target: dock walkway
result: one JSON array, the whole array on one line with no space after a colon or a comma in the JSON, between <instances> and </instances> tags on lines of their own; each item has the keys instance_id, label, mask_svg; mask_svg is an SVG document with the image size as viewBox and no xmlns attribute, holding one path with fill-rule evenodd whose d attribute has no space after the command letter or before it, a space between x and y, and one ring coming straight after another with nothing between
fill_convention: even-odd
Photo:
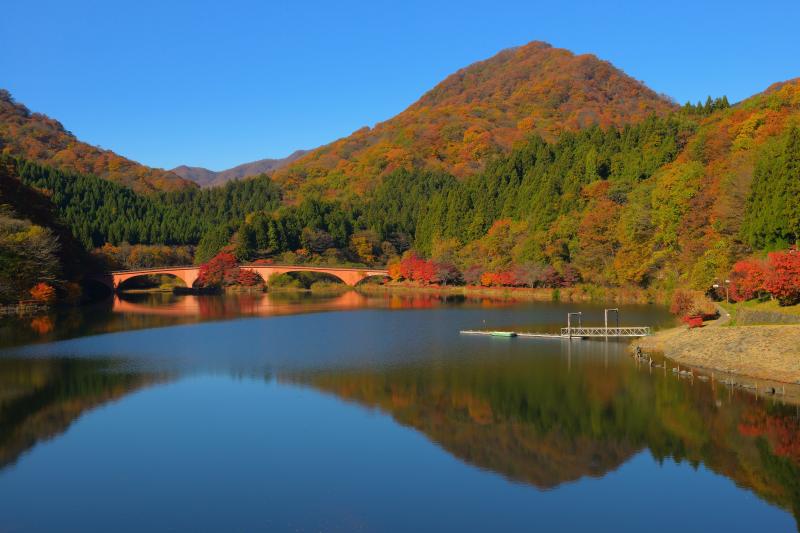
<instances>
[{"instance_id":1,"label":"dock walkway","mask_svg":"<svg viewBox=\"0 0 800 533\"><path fill-rule=\"evenodd\" d=\"M560 339L565 337L559 334L535 333L519 332L509 331L494 331L472 330L463 330L459 333L467 335L480 335L485 336L508 337L539 338L549 338ZM574 338L578 340L579 336Z\"/></svg>"},{"instance_id":2,"label":"dock walkway","mask_svg":"<svg viewBox=\"0 0 800 533\"><path fill-rule=\"evenodd\" d=\"M461 334L506 337L575 339L576 340L587 338L622 338L643 337L651 335L650 327L644 326L631 326L627 327L573 327L561 328L560 334L535 333L504 331L464 330L460 331Z\"/></svg>"}]
</instances>

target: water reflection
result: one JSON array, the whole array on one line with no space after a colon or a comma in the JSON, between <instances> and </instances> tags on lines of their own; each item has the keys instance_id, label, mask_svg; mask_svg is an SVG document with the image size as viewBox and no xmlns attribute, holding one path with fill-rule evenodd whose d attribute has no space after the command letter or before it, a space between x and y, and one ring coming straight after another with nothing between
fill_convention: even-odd
<instances>
[{"instance_id":1,"label":"water reflection","mask_svg":"<svg viewBox=\"0 0 800 533\"><path fill-rule=\"evenodd\" d=\"M701 463L800 517L800 421L797 408L746 394L732 394L725 386L687 382L670 375L645 376L634 364L616 360L613 372L609 372L600 355L603 343L587 343L578 355L580 364L563 373L563 362L555 358L544 361L527 357L494 357L431 367L419 365L391 369L298 373L282 376L288 382L303 384L388 413L401 424L415 428L464 461L546 490L586 476L600 477L617 468L639 451L647 449L660 463L669 458L697 465Z\"/></svg>"},{"instance_id":2,"label":"water reflection","mask_svg":"<svg viewBox=\"0 0 800 533\"><path fill-rule=\"evenodd\" d=\"M0 470L12 464L25 452L43 440L51 439L66 431L71 424L87 411L120 398L145 386L167 381L168 376L128 371L124 362L111 360L30 359L0 358Z\"/></svg>"},{"instance_id":3,"label":"water reflection","mask_svg":"<svg viewBox=\"0 0 800 533\"><path fill-rule=\"evenodd\" d=\"M272 316L325 311L338 311L371 308L404 309L424 309L440 306L466 303L491 307L515 305L514 300L495 300L484 298L469 298L459 295L424 294L418 293L383 295L372 295L352 290L341 294L314 294L307 292L286 292L215 295L179 295L171 293L127 293L116 295L102 302L78 308L60 308L49 314L30 317L0 317L0 347L56 340L105 333L247 317Z\"/></svg>"},{"instance_id":4,"label":"water reflection","mask_svg":"<svg viewBox=\"0 0 800 533\"><path fill-rule=\"evenodd\" d=\"M357 313L318 314L131 332L0 351L0 475L28 453L35 454L39 443L61 436L84 414L109 403L123 402L130 393L164 390L158 402L185 402L184 393L171 393L171 386L208 374L231 376L233 389L242 377L255 378L263 387L317 391L341 405L356 405L384 413L398 424L414 430L463 463L522 484L551 492L590 478L605 478L645 452L666 468L673 461L709 469L800 518L800 418L797 407L732 390L715 382L693 382L638 366L625 353L624 344L612 342L568 342L460 337L458 329L476 327L557 327L569 305L463 302L456 304L438 299L373 299L350 293L322 301L303 297L216 299L168 297L160 303L151 297L129 301L108 310L110 324L122 329L141 326L134 317L218 318L329 309L360 309ZM295 422L324 427L326 419L292 420L298 406L289 401L271 407L283 412L284 425L272 427L292 444L286 460L310 461L327 446L324 442L309 444L304 433L292 434ZM694 493L691 486L682 486L686 514L696 518L707 495ZM264 406L240 404L226 418L247 426ZM660 310L628 307L625 316L655 324L667 319ZM655 472L644 485L654 498L671 489L669 476ZM181 430L167 427L151 437L194 447L193 441L183 442ZM330 414L334 407L317 399L306 399L312 409ZM434 306L423 312L392 313L384 309ZM142 418L120 414L119 423L140 426ZM216 456L203 456L203 461L224 461L229 449L219 448ZM246 486L233 479L230 489L244 499ZM363 433L364 428L348 425L340 431ZM94 438L79 431L72 439ZM355 482L368 474L352 471ZM628 483L642 482L628 472ZM58 324L41 335L54 335ZM584 304L587 315L597 310Z\"/></svg>"}]
</instances>

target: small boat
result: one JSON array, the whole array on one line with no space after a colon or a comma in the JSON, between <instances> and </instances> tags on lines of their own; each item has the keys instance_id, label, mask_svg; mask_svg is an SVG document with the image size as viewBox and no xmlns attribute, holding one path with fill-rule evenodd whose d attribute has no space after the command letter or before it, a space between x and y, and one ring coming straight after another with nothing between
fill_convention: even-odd
<instances>
[{"instance_id":1,"label":"small boat","mask_svg":"<svg viewBox=\"0 0 800 533\"><path fill-rule=\"evenodd\" d=\"M490 336L503 337L516 337L518 333L511 331L492 331Z\"/></svg>"}]
</instances>

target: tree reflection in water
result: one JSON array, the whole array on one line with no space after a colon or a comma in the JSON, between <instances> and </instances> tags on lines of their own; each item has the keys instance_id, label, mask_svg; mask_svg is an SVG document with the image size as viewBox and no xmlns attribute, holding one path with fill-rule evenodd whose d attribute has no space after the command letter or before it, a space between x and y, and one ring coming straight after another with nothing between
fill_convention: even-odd
<instances>
[{"instance_id":1,"label":"tree reflection in water","mask_svg":"<svg viewBox=\"0 0 800 533\"><path fill-rule=\"evenodd\" d=\"M401 367L296 373L281 377L287 382L306 385L390 414L399 423L417 429L457 457L476 466L546 490L586 476L601 477L646 448L657 460L689 461L695 467L701 463L764 498L800 516L800 428L796 407L775 403L745 393L730 397L728 388L699 383L692 385L671 375L642 379L641 370L632 365L607 373L600 357L563 373L560 362L521 358L499 359L495 357L477 361Z\"/></svg>"},{"instance_id":2,"label":"tree reflection in water","mask_svg":"<svg viewBox=\"0 0 800 533\"><path fill-rule=\"evenodd\" d=\"M692 382L638 367L621 353L620 346L594 342L552 344L552 351L533 354L521 344L465 343L454 349L449 336L435 336L452 324L432 326L421 346L442 351L379 364L379 359L318 365L311 359L307 367L275 369L274 374L283 384L313 388L347 401L384 411L402 425L416 429L457 458L475 466L545 490L585 477L603 477L645 449L659 462L670 460L705 466L800 517L800 425L797 408L710 383ZM163 373L121 358L29 358L0 356L0 468L6 468L41 441L56 437L87 411L150 385L165 383L197 370L191 367ZM118 308L94 320L89 313L68 315L49 326L35 325L44 338L148 327L208 319L354 308L422 308L448 305L446 300L429 295L369 299L354 292L325 299L299 295L243 295L237 298L163 297L163 302L147 297L129 304L152 308L153 313ZM420 322L396 322L404 327L393 341L402 356L409 347L406 326ZM220 355L220 369L238 377L248 373L248 366L234 366ZM345 359L352 346L350 337L325 349ZM249 374L262 376L263 361L256 357ZM286 334L286 349L297 347L297 336ZM504 306L509 302L477 302L468 304ZM393 327L388 326L379 333L392 339ZM265 324L257 323L249 333L264 331ZM465 356L455 352L466 347L472 351ZM444 314L433 310L432 315L444 321ZM383 314L371 325L385 323Z\"/></svg>"}]
</instances>

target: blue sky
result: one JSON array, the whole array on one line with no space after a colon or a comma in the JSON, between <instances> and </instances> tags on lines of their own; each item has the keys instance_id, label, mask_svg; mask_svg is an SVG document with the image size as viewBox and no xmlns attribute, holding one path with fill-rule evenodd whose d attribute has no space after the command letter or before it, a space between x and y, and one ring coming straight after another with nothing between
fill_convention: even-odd
<instances>
[{"instance_id":1,"label":"blue sky","mask_svg":"<svg viewBox=\"0 0 800 533\"><path fill-rule=\"evenodd\" d=\"M285 156L295 149L315 147L397 114L451 72L506 48L538 39L580 53L593 53L680 102L725 94L734 102L762 90L773 82L800 76L800 1L747 2L611 2L421 1L250 2L120 1L63 1L5 0L0 21L0 85L28 107L57 119L83 140L153 166L171 168L184 163L218 170L256 159Z\"/></svg>"}]
</instances>

